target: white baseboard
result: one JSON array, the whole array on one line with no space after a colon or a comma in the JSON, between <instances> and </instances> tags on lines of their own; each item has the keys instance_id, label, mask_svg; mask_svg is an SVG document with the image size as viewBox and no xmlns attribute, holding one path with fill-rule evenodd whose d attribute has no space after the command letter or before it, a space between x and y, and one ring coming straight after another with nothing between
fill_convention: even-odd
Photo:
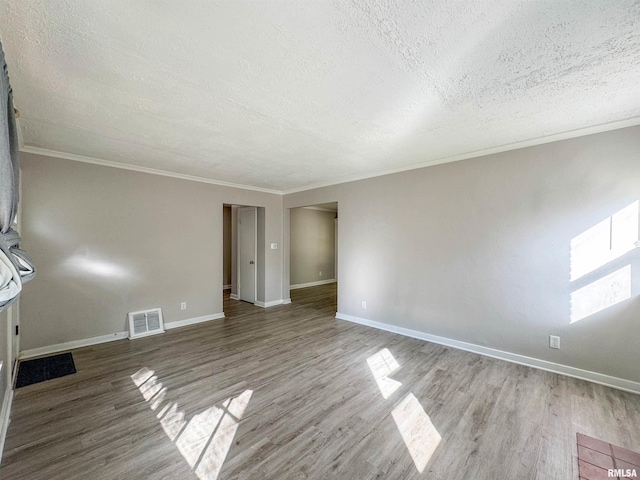
<instances>
[{"instance_id":1,"label":"white baseboard","mask_svg":"<svg viewBox=\"0 0 640 480\"><path fill-rule=\"evenodd\" d=\"M25 359L42 356L87 346L95 345L109 342L128 338L128 331L111 334L68 342L27 350L20 352L20 359ZM224 313L217 313L209 315L171 322L165 323L165 329L171 329L204 322L212 320L224 318Z\"/></svg>"},{"instance_id":2,"label":"white baseboard","mask_svg":"<svg viewBox=\"0 0 640 480\"><path fill-rule=\"evenodd\" d=\"M268 302L257 301L256 300L255 305L263 308L267 308L278 305L281 305L285 302L281 299L277 300Z\"/></svg>"},{"instance_id":3,"label":"white baseboard","mask_svg":"<svg viewBox=\"0 0 640 480\"><path fill-rule=\"evenodd\" d=\"M230 284L226 285L223 285L223 290L231 289L232 287L232 285Z\"/></svg>"},{"instance_id":4,"label":"white baseboard","mask_svg":"<svg viewBox=\"0 0 640 480\"><path fill-rule=\"evenodd\" d=\"M321 280L319 281L300 284L290 285L290 290L291 290L316 286L333 283L336 283L336 279L329 279L327 280Z\"/></svg>"},{"instance_id":5,"label":"white baseboard","mask_svg":"<svg viewBox=\"0 0 640 480\"><path fill-rule=\"evenodd\" d=\"M20 359L24 359L36 357L69 350L82 347L100 344L109 342L128 338L128 332L124 331L111 334L73 341L27 350L20 352Z\"/></svg>"},{"instance_id":6,"label":"white baseboard","mask_svg":"<svg viewBox=\"0 0 640 480\"><path fill-rule=\"evenodd\" d=\"M231 293L230 296L231 299L235 300L239 300L239 296L237 294Z\"/></svg>"},{"instance_id":7,"label":"white baseboard","mask_svg":"<svg viewBox=\"0 0 640 480\"><path fill-rule=\"evenodd\" d=\"M291 304L292 302L291 298L287 298L282 301L283 304Z\"/></svg>"},{"instance_id":8,"label":"white baseboard","mask_svg":"<svg viewBox=\"0 0 640 480\"><path fill-rule=\"evenodd\" d=\"M478 354L502 360L584 380L633 393L640 394L640 383L624 379L543 360L469 343L429 334L419 331L370 320L337 312L336 318L394 333Z\"/></svg>"},{"instance_id":9,"label":"white baseboard","mask_svg":"<svg viewBox=\"0 0 640 480\"><path fill-rule=\"evenodd\" d=\"M225 318L225 314L221 312L204 316L171 322L165 323L165 329L172 329L181 327L219 319Z\"/></svg>"},{"instance_id":10,"label":"white baseboard","mask_svg":"<svg viewBox=\"0 0 640 480\"><path fill-rule=\"evenodd\" d=\"M10 420L10 415L14 391L9 384L7 390L5 394L0 412L0 463L1 461L7 432Z\"/></svg>"}]
</instances>

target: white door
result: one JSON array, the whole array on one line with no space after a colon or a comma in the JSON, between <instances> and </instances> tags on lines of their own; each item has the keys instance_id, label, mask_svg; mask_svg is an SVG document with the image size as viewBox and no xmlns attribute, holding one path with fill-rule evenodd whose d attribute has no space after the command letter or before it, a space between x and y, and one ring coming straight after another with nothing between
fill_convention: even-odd
<instances>
[{"instance_id":1,"label":"white door","mask_svg":"<svg viewBox=\"0 0 640 480\"><path fill-rule=\"evenodd\" d=\"M256 261L257 253L256 249L257 243L256 235L257 231L257 212L255 207L243 207L238 209L238 291L239 299L255 304L256 296Z\"/></svg>"}]
</instances>

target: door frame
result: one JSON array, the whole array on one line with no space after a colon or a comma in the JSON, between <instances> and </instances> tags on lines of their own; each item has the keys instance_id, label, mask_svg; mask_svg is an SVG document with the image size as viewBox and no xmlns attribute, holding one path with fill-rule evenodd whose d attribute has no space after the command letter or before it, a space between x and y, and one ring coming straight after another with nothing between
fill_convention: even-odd
<instances>
[{"instance_id":1,"label":"door frame","mask_svg":"<svg viewBox=\"0 0 640 480\"><path fill-rule=\"evenodd\" d=\"M292 303L291 296L291 211L298 208L313 207L320 210L327 210L317 207L318 203L313 204L305 204L301 205L285 206L283 210L284 214L283 225L284 229L283 240L285 248L283 256L283 296L286 296L285 304ZM340 209L340 202L336 200L332 201L326 201L320 203L334 203L338 206L335 212L336 216L334 220L334 271L335 283L339 284L338 274L339 266L339 243L340 233L339 229ZM336 294L336 298L337 306L340 296L340 291L338 287ZM337 311L340 309L336 306Z\"/></svg>"},{"instance_id":2,"label":"door frame","mask_svg":"<svg viewBox=\"0 0 640 480\"><path fill-rule=\"evenodd\" d=\"M18 333L15 333L20 330L19 321L19 305L20 299L19 299L11 305L7 310L8 314L7 322L8 326L7 336L8 344L7 346L10 357L9 373L10 384L13 385L13 381L17 375L19 357L20 341L20 337Z\"/></svg>"}]
</instances>

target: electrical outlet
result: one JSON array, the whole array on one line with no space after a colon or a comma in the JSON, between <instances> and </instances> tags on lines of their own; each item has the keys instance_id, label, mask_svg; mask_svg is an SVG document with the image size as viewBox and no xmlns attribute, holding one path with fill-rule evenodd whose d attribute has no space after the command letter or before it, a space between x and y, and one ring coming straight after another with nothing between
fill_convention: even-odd
<instances>
[{"instance_id":1,"label":"electrical outlet","mask_svg":"<svg viewBox=\"0 0 640 480\"><path fill-rule=\"evenodd\" d=\"M560 349L560 337L558 336L550 335L549 338L549 347L552 348L556 349Z\"/></svg>"},{"instance_id":2,"label":"electrical outlet","mask_svg":"<svg viewBox=\"0 0 640 480\"><path fill-rule=\"evenodd\" d=\"M367 308L366 301L362 301L362 309L366 309Z\"/></svg>"},{"instance_id":3,"label":"electrical outlet","mask_svg":"<svg viewBox=\"0 0 640 480\"><path fill-rule=\"evenodd\" d=\"M319 271L319 276L322 276L322 271Z\"/></svg>"},{"instance_id":4,"label":"electrical outlet","mask_svg":"<svg viewBox=\"0 0 640 480\"><path fill-rule=\"evenodd\" d=\"M186 310L187 308L187 304L186 302L182 302L180 306L181 311L182 310Z\"/></svg>"},{"instance_id":5,"label":"electrical outlet","mask_svg":"<svg viewBox=\"0 0 640 480\"><path fill-rule=\"evenodd\" d=\"M278 248L278 244L276 243L271 243L271 245L270 245L272 250L276 250Z\"/></svg>"}]
</instances>

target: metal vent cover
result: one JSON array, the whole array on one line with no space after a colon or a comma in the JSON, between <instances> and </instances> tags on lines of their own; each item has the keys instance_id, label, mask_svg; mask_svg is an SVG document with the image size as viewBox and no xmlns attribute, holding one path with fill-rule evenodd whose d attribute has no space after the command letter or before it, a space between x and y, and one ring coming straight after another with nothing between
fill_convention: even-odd
<instances>
[{"instance_id":1,"label":"metal vent cover","mask_svg":"<svg viewBox=\"0 0 640 480\"><path fill-rule=\"evenodd\" d=\"M161 308L155 308L146 310L128 313L129 327L129 339L133 339L165 332L164 327Z\"/></svg>"}]
</instances>

